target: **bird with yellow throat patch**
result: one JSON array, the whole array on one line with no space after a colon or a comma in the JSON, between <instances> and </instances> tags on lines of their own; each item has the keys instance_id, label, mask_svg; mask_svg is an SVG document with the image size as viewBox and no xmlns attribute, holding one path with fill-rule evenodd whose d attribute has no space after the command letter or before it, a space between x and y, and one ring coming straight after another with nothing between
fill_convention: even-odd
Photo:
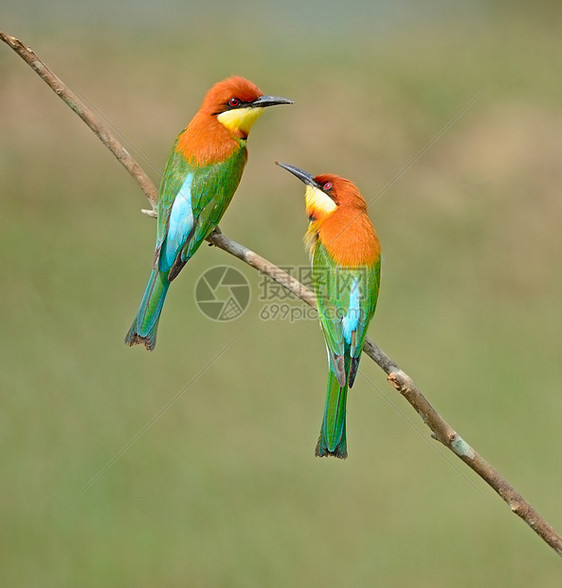
<instances>
[{"instance_id":1,"label":"bird with yellow throat patch","mask_svg":"<svg viewBox=\"0 0 562 588\"><path fill-rule=\"evenodd\" d=\"M282 104L292 104L291 100L274 96L265 96L255 84L239 76L233 76L215 84L207 93L200 109L188 125L177 137L166 165L159 191L156 243L152 271L137 314L125 338L127 345L143 344L148 351L154 349L160 315L169 286L200 246L203 241L219 223L239 184L247 158L246 142L251 128L266 107Z\"/></svg>"},{"instance_id":2,"label":"bird with yellow throat patch","mask_svg":"<svg viewBox=\"0 0 562 588\"><path fill-rule=\"evenodd\" d=\"M379 240L367 213L367 204L356 186L349 180L333 174L312 175L294 166L278 162L279 166L296 176L306 185L305 198L306 212L310 221L306 237L312 263L312 274L320 322L326 346L329 364L327 394L321 430L316 449L316 456L347 457L346 421L346 408L348 389L352 387L355 381L368 325L374 314L379 291L381 261Z\"/></svg>"}]
</instances>

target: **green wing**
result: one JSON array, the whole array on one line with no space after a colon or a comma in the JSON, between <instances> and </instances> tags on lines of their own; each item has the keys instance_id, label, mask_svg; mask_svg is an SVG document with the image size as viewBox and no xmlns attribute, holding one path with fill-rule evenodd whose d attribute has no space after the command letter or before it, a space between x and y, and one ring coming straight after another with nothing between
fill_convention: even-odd
<instances>
[{"instance_id":1,"label":"green wing","mask_svg":"<svg viewBox=\"0 0 562 588\"><path fill-rule=\"evenodd\" d=\"M314 249L312 262L313 268L313 275L320 321L326 344L331 368L342 387L346 384L349 372L349 386L353 385L368 325L374 313L378 296L380 279L380 259L372 266L347 267L337 264L319 240Z\"/></svg>"},{"instance_id":2,"label":"green wing","mask_svg":"<svg viewBox=\"0 0 562 588\"><path fill-rule=\"evenodd\" d=\"M159 195L157 234L154 266L164 271L170 270L169 280L173 280L183 266L192 256L206 237L217 225L225 212L240 181L247 157L245 145L241 144L227 160L210 165L199 167L187 161L174 145L165 169ZM173 244L169 239L172 211L178 195L182 197L178 200L183 208L182 217L186 218L184 226L173 227ZM161 252L164 248L168 258L166 262L162 263ZM179 206L175 206L177 214Z\"/></svg>"},{"instance_id":3,"label":"green wing","mask_svg":"<svg viewBox=\"0 0 562 588\"><path fill-rule=\"evenodd\" d=\"M247 152L245 147L239 149L229 158L223 162L198 169L194 176L192 191L192 207L195 223L192 237L187 242L182 252L181 257L182 262L187 262L195 252L201 243L218 224L227 208L240 182L247 158Z\"/></svg>"},{"instance_id":4,"label":"green wing","mask_svg":"<svg viewBox=\"0 0 562 588\"><path fill-rule=\"evenodd\" d=\"M194 168L176 149L181 133L176 140L166 164L159 191L158 206L156 251L159 251L167 234L169 222L172 206L187 176L193 173Z\"/></svg>"}]
</instances>

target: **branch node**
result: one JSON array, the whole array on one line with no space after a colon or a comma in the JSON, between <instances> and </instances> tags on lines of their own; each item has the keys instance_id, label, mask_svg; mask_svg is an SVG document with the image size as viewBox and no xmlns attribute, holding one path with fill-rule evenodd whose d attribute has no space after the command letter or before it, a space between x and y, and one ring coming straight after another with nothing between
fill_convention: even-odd
<instances>
[{"instance_id":1,"label":"branch node","mask_svg":"<svg viewBox=\"0 0 562 588\"><path fill-rule=\"evenodd\" d=\"M517 514L520 512L521 508L521 504L517 501L511 501L509 505L510 509L513 513ZM529 520L527 521L529 525L533 526L533 521Z\"/></svg>"},{"instance_id":2,"label":"branch node","mask_svg":"<svg viewBox=\"0 0 562 588\"><path fill-rule=\"evenodd\" d=\"M449 444L453 451L460 457L464 457L469 459L473 459L475 455L474 451L468 443L459 435L454 431L448 434Z\"/></svg>"},{"instance_id":3,"label":"branch node","mask_svg":"<svg viewBox=\"0 0 562 588\"><path fill-rule=\"evenodd\" d=\"M401 392L402 385L400 381L399 380L398 375L396 372L392 372L387 376L387 380L397 391Z\"/></svg>"}]
</instances>

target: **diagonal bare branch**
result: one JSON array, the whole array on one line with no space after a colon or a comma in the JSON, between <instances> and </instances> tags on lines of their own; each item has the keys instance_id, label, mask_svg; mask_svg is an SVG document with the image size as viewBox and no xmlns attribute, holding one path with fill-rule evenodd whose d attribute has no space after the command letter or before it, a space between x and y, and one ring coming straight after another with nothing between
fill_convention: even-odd
<instances>
[{"instance_id":1,"label":"diagonal bare branch","mask_svg":"<svg viewBox=\"0 0 562 588\"><path fill-rule=\"evenodd\" d=\"M156 205L158 198L158 190L144 171L114 136L111 132L87 105L58 78L45 62L38 57L33 50L17 38L0 31L0 39L11 47L46 83L88 126L126 169L138 183L152 205L152 209L156 211Z\"/></svg>"},{"instance_id":2,"label":"diagonal bare branch","mask_svg":"<svg viewBox=\"0 0 562 588\"><path fill-rule=\"evenodd\" d=\"M397 363L370 339L366 339L363 350L387 375L388 380L412 406L432 432L432 436L448 448L493 488L507 504L512 511L520 517L549 545L562 556L562 537L504 477L490 464L485 460L444 420L423 395L410 376L399 367ZM10 46L53 90L71 109L75 111L122 164L137 182L151 203L152 209L142 211L154 217L158 191L148 176L99 119L52 71L33 51L18 39L0 31L0 39ZM297 280L271 262L241 244L233 241L217 229L206 239L212 244L243 261L277 282L312 307L316 308L315 295Z\"/></svg>"}]
</instances>

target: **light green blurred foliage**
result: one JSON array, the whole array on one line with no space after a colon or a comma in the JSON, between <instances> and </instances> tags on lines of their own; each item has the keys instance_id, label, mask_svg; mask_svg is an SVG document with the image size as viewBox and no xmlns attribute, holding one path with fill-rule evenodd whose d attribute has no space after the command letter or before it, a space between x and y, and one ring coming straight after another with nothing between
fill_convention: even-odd
<instances>
[{"instance_id":1,"label":"light green blurred foliage","mask_svg":"<svg viewBox=\"0 0 562 588\"><path fill-rule=\"evenodd\" d=\"M0 50L0 241L2 276L0 318L2 479L0 572L5 586L542 586L560 586L559 560L477 477L437 446L413 411L386 383L378 367L365 358L347 408L350 458L345 462L312 457L324 402L325 353L316 321L260 321L260 276L224 252L204 246L173 285L163 313L156 352L125 348L121 341L137 308L150 267L155 224L139 213L145 197L94 136L13 53ZM175 135L196 110L207 87L224 76L240 72L268 92L294 98L295 106L269 110L252 131L247 172L222 225L224 232L281 265L308 264L301 240L306 227L301 186L272 164L277 158L318 173L328 171L353 178L366 196L385 251L381 295L370 335L412 375L438 410L556 526L562 529L560 436L562 247L562 49L553 9L504 9L499 3L431 4L424 10L410 3L309 6L252 3L156 6L147 1L127 10L103 4L87 13L71 2L54 3L50 12L28 1L10 9L2 26L31 45L71 87L86 96L147 156L139 160L156 181ZM250 310L231 324L212 323L199 313L192 297L196 279L207 267L225 263L242 270L253 286ZM183 388L183 393L137 439L136 435ZM77 493L118 454L118 459L77 498ZM233 337L236 341L207 369L200 371ZM472 105L449 127L464 107L479 95Z\"/></svg>"}]
</instances>

